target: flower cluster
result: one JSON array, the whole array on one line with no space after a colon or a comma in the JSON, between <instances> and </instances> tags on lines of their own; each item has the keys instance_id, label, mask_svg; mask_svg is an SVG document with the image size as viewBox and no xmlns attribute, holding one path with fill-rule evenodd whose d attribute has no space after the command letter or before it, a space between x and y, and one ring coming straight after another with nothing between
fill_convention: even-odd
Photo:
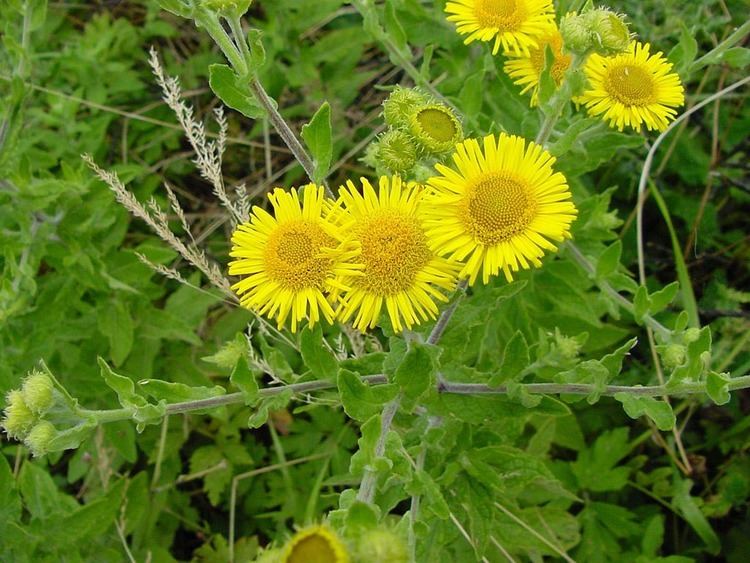
<instances>
[{"instance_id":1,"label":"flower cluster","mask_svg":"<svg viewBox=\"0 0 750 563\"><path fill-rule=\"evenodd\" d=\"M2 426L9 437L23 441L31 450L34 456L44 455L48 450L50 441L56 436L57 430L51 422L43 419L44 415L52 408L55 402L55 391L53 382L47 374L37 371L32 371L24 381L21 389L10 390L6 398L5 416L2 421Z\"/></svg>"},{"instance_id":2,"label":"flower cluster","mask_svg":"<svg viewBox=\"0 0 750 563\"><path fill-rule=\"evenodd\" d=\"M416 168L421 164L428 165L450 153L463 138L463 130L460 122L451 108L416 89L396 87L383 104L383 117L389 129L370 146L364 160L379 173L397 174L403 177L414 177Z\"/></svg>"},{"instance_id":3,"label":"flower cluster","mask_svg":"<svg viewBox=\"0 0 750 563\"><path fill-rule=\"evenodd\" d=\"M447 20L456 22L458 32L468 36L465 42L494 40L493 54L497 53L502 45L505 58L504 70L513 81L522 88L521 94L531 93L531 107L537 105L542 74L546 67L557 87L561 84L566 73L571 70L575 56L582 63L585 86L582 91L574 92L576 102L585 106L591 116L600 116L621 132L626 126L638 131L644 124L648 130L663 131L677 114L676 109L684 104L684 90L679 78L660 51L652 55L650 46L633 40L623 17L605 8L587 8L581 14L571 13L563 17L558 30L551 0L457 0L446 3Z\"/></svg>"},{"instance_id":4,"label":"flower cluster","mask_svg":"<svg viewBox=\"0 0 750 563\"><path fill-rule=\"evenodd\" d=\"M236 228L228 273L242 277L234 286L243 306L274 319L281 329L289 318L293 333L305 319L312 325L320 320L349 322L362 331L376 326L384 309L396 333L437 316L439 303L462 277L473 285L481 272L483 284L501 272L510 282L515 271L541 265L541 257L570 235L570 226L577 213L564 176L553 170L554 158L540 146L519 137L503 134L457 143L452 166L436 164L437 173L424 184L402 181L399 176L381 176L377 190L363 177L360 188L350 181L340 188L337 201L325 199L323 188L312 184L299 191L277 189L268 196L274 214L255 206L250 221Z\"/></svg>"}]
</instances>

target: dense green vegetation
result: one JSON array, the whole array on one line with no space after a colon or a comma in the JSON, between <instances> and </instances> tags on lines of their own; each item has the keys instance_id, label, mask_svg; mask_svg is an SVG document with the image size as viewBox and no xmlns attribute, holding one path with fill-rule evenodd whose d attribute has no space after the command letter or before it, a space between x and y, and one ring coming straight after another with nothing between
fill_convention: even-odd
<instances>
[{"instance_id":1,"label":"dense green vegetation","mask_svg":"<svg viewBox=\"0 0 750 563\"><path fill-rule=\"evenodd\" d=\"M548 142L579 210L570 245L509 284L501 276L467 291L438 346L405 343L386 323L366 336L338 325L281 334L257 320L127 210L80 156L116 173L138 200L163 209L176 236L196 243L226 276L233 220L193 161L194 152L157 85L148 62L151 47L216 141L221 129L214 111L221 103L208 82L232 108L226 108L227 134L222 172L226 186L244 185L249 202L266 207L269 189L305 185L308 177L255 101L234 98L217 84L215 65L228 63L205 30L149 1L49 2L42 0L0 0L0 268L0 393L4 396L41 362L85 409L112 410L151 401L140 422L120 420L87 428L76 447L33 458L27 447L3 435L0 453L0 561L252 561L263 546L280 546L300 527L328 519L353 548L377 525L395 531L421 561L746 561L750 528L750 404L747 389L728 393L727 378L746 376L750 365L750 268L747 85L713 100L675 128L654 153L643 211L645 285L639 285L636 208L639 178L657 133L617 132L569 103ZM543 122L484 43L465 44L443 13L444 1L255 0L243 20L253 42L261 42L266 57L253 72L296 133L328 102L333 140L327 144L323 118L312 122L305 139L329 186L376 175L367 148L385 129L381 104L396 84L433 90L459 110L467 138L506 132L535 139ZM747 6L742 0L697 2L613 1L610 7L628 15L631 30L672 61L686 88L686 110L748 75ZM660 386L664 380L701 389L671 397L671 409L659 398L614 393L605 386ZM239 392L241 402L166 416L154 406ZM453 383L507 385L504 395L438 392L441 377ZM383 409L399 390L404 398L383 448L377 453ZM525 384L586 384L584 394L540 394ZM308 393L263 393L262 389L311 381L327 382ZM376 478L370 504L353 499L368 472ZM393 385L363 385L359 376L387 374ZM163 185L169 185L183 208L189 236ZM330 148L330 167L321 170L321 154ZM414 329L426 339L432 324ZM573 2L557 2L561 16Z\"/></svg>"}]
</instances>

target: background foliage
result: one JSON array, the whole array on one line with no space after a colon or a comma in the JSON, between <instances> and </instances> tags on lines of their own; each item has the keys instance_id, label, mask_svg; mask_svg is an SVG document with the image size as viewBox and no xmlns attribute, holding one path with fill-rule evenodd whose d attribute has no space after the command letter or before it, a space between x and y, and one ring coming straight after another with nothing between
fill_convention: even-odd
<instances>
[{"instance_id":1,"label":"background foliage","mask_svg":"<svg viewBox=\"0 0 750 563\"><path fill-rule=\"evenodd\" d=\"M143 202L152 196L169 208L160 184L166 180L177 192L200 240L225 265L230 224L191 162L187 144L152 80L145 55L152 44L203 115L218 103L208 88L208 65L224 61L199 30L159 9L155 2L49 3L33 0L24 20L21 0L6 0L1 4L0 106L0 393L13 387L42 358L75 396L89 407L114 408L117 400L99 375L98 356L135 381L154 378L196 386L229 386L232 370L264 368L263 381L291 382L334 363L362 374L380 372L387 337L364 337L357 343L365 359L340 361L316 354L321 333L303 335L297 351L256 328L251 331L257 362L236 367L250 314L229 305L212 289L197 290L157 275L137 258L136 251L158 264L182 269L177 257L120 207L78 158L83 152L113 166ZM433 428L428 417L397 417L403 435L387 443L393 482L382 483L378 503L400 514L409 509L403 491L424 496L420 560L458 561L503 560L494 542L521 559L560 558L562 552L579 561L746 560L750 525L749 395L739 392L721 409L691 398L673 403L691 473L682 472L674 436L643 419L631 420L614 399L566 404L548 397L532 411L520 405L524 397L423 396L445 423ZM381 396L371 412L356 401L332 393L289 404L286 396L262 404L255 428L247 428L247 408L227 407L201 415L174 416L138 435L130 422L105 425L80 449L33 461L18 444L3 440L0 461L0 558L15 561L122 561L227 561L230 517L234 513L236 561L249 560L261 546L339 506L339 492L358 482L374 441L371 414L380 411ZM653 174L666 205L646 204L648 287L654 291L675 280L683 254L702 324L711 324L716 370L743 376L750 365L747 306L750 254L745 215L749 200L747 91L741 90L711 105L678 129L658 152ZM248 17L262 32L267 58L259 78L297 130L328 100L334 136L330 184L371 172L357 159L382 126L379 107L390 85L411 82L352 6L337 0L256 2ZM538 363L540 380L551 380L564 364L555 334L578 339L585 358L625 364L617 383L646 385L656 381L643 327L617 312L573 262L557 259L508 286L504 281L476 291L459 309L443 340L442 368L452 381L478 381L505 366L498 352L520 333ZM501 61L476 44L467 49L442 15L442 2L400 0L381 5L387 40L410 52L425 78L463 110L469 134L503 130L532 137L539 124L501 69ZM574 235L581 248L594 257L621 240L622 256L598 273L614 276L635 269L633 202L648 140L600 127L579 136L562 134L550 150L573 149L560 162L581 204ZM612 7L628 14L640 36L676 61L692 105L746 73L749 51L738 48L700 71L690 72L690 64L744 22L745 3L705 0L688 11L678 2L613 2ZM265 122L232 113L224 170L228 183L244 182L252 194L303 181L303 172ZM659 317L671 327L684 301ZM668 213L681 253L675 254L665 218ZM410 466L424 448L424 471ZM205 283L184 269L194 286ZM453 521L462 523L471 545Z\"/></svg>"}]
</instances>

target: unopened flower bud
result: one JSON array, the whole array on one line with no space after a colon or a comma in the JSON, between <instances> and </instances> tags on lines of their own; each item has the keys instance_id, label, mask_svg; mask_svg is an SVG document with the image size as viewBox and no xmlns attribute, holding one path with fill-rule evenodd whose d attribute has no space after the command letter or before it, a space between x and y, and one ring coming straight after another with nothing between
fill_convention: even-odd
<instances>
[{"instance_id":1,"label":"unopened flower bud","mask_svg":"<svg viewBox=\"0 0 750 563\"><path fill-rule=\"evenodd\" d=\"M413 168L416 162L417 153L417 149L414 141L410 135L403 131L393 129L387 132L380 137L377 146L376 160L378 164L388 169L391 173L403 174Z\"/></svg>"},{"instance_id":2,"label":"unopened flower bud","mask_svg":"<svg viewBox=\"0 0 750 563\"><path fill-rule=\"evenodd\" d=\"M563 44L567 50L580 55L585 53L592 47L592 38L589 20L586 14L579 14L572 12L562 17L559 28L563 39Z\"/></svg>"},{"instance_id":3,"label":"unopened flower bud","mask_svg":"<svg viewBox=\"0 0 750 563\"><path fill-rule=\"evenodd\" d=\"M410 116L416 107L424 105L429 101L426 95L414 89L408 88L396 87L383 104L383 116L386 124L395 128L404 128L408 126Z\"/></svg>"},{"instance_id":4,"label":"unopened flower bud","mask_svg":"<svg viewBox=\"0 0 750 563\"><path fill-rule=\"evenodd\" d=\"M590 19L590 27L594 40L593 48L599 54L605 56L610 56L626 51L631 41L631 35L625 22L624 17L606 9L599 9L591 11L587 14Z\"/></svg>"},{"instance_id":5,"label":"unopened flower bud","mask_svg":"<svg viewBox=\"0 0 750 563\"><path fill-rule=\"evenodd\" d=\"M373 529L363 534L357 544L357 552L358 556L355 560L362 563L378 563L382 562L395 563L407 563L409 559L408 551L404 541L400 536L393 532L385 529Z\"/></svg>"},{"instance_id":6,"label":"unopened flower bud","mask_svg":"<svg viewBox=\"0 0 750 563\"><path fill-rule=\"evenodd\" d=\"M665 367L670 370L676 368L684 363L686 355L686 347L680 344L670 343L664 349L662 355L662 360Z\"/></svg>"},{"instance_id":7,"label":"unopened flower bud","mask_svg":"<svg viewBox=\"0 0 750 563\"><path fill-rule=\"evenodd\" d=\"M57 434L57 430L50 422L42 420L33 427L24 440L25 445L30 449L34 457L39 457L48 453L50 443Z\"/></svg>"},{"instance_id":8,"label":"unopened flower bud","mask_svg":"<svg viewBox=\"0 0 750 563\"><path fill-rule=\"evenodd\" d=\"M29 408L25 402L21 391L17 390L12 390L7 394L6 401L5 416L2 422L2 426L9 437L20 440L24 439L37 419L35 415Z\"/></svg>"},{"instance_id":9,"label":"unopened flower bud","mask_svg":"<svg viewBox=\"0 0 750 563\"><path fill-rule=\"evenodd\" d=\"M199 0L199 4L200 6L216 12L222 15L235 15L239 17L245 14L248 10L253 0Z\"/></svg>"},{"instance_id":10,"label":"unopened flower bud","mask_svg":"<svg viewBox=\"0 0 750 563\"><path fill-rule=\"evenodd\" d=\"M460 142L463 138L462 126L451 109L445 105L437 104L429 104L417 108L410 117L409 130L417 142L429 154L442 154L454 150L456 144Z\"/></svg>"},{"instance_id":11,"label":"unopened flower bud","mask_svg":"<svg viewBox=\"0 0 750 563\"><path fill-rule=\"evenodd\" d=\"M700 336L700 329L693 327L687 329L684 334L684 342L689 343L697 341Z\"/></svg>"},{"instance_id":12,"label":"unopened flower bud","mask_svg":"<svg viewBox=\"0 0 750 563\"><path fill-rule=\"evenodd\" d=\"M582 345L577 339L560 334L556 334L555 337L557 348L561 356L566 359L574 359L579 355Z\"/></svg>"},{"instance_id":13,"label":"unopened flower bud","mask_svg":"<svg viewBox=\"0 0 750 563\"><path fill-rule=\"evenodd\" d=\"M22 392L25 403L31 411L37 414L42 414L48 410L54 403L53 390L54 388L53 383L49 376L39 371L33 371L25 380L22 387Z\"/></svg>"}]
</instances>

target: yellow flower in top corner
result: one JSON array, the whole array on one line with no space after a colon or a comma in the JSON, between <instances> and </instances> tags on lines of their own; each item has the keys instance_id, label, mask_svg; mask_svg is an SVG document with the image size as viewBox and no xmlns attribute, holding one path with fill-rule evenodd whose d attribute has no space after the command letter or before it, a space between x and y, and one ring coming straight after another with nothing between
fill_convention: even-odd
<instances>
[{"instance_id":1,"label":"yellow flower in top corner","mask_svg":"<svg viewBox=\"0 0 750 563\"><path fill-rule=\"evenodd\" d=\"M588 88L578 100L585 105L592 116L600 115L621 132L626 126L638 131L644 122L648 130L665 130L670 122L677 114L676 108L684 105L684 90L678 75L672 71L672 64L665 59L661 52L651 55L649 45L633 41L626 52L610 57L592 54L586 62L585 71L588 82Z\"/></svg>"},{"instance_id":2,"label":"yellow flower in top corner","mask_svg":"<svg viewBox=\"0 0 750 563\"><path fill-rule=\"evenodd\" d=\"M483 139L483 148L476 139L469 139L457 145L453 158L455 168L437 164L436 168L440 175L427 180L432 192L423 205L427 230L433 249L439 254L464 263L460 276L469 278L469 284L473 285L481 269L484 284L502 269L507 280L512 282L512 272L540 265L545 250L556 251L556 245L549 241L562 241L570 236L570 226L577 214L564 176L552 169L555 159L539 145L519 137L500 134L499 139L490 134Z\"/></svg>"},{"instance_id":3,"label":"yellow flower in top corner","mask_svg":"<svg viewBox=\"0 0 750 563\"><path fill-rule=\"evenodd\" d=\"M488 41L495 40L492 53L496 55L502 45L504 52L528 55L530 48L538 47L538 39L542 34L546 26L554 20L554 8L551 0L452 0L447 2L445 10L449 15L446 19L456 23L458 33L469 36L463 41L468 44L476 40Z\"/></svg>"},{"instance_id":4,"label":"yellow flower in top corner","mask_svg":"<svg viewBox=\"0 0 750 563\"><path fill-rule=\"evenodd\" d=\"M354 317L353 326L362 331L375 327L384 305L396 333L437 316L438 310L435 300L448 301L442 291L455 288L457 267L448 261L435 255L430 249L419 212L423 189L414 183L404 184L399 177L384 177L380 178L378 194L366 179L362 178L363 193L359 192L350 180L340 191L340 201L343 207L340 217L341 226L362 249L358 259L364 266L361 277L341 277L341 282L351 288L342 295L338 311L340 319L345 322Z\"/></svg>"},{"instance_id":5,"label":"yellow flower in top corner","mask_svg":"<svg viewBox=\"0 0 750 563\"><path fill-rule=\"evenodd\" d=\"M350 559L345 546L341 539L327 526L316 525L298 531L285 545L280 558L281 563L349 563Z\"/></svg>"},{"instance_id":6,"label":"yellow flower in top corner","mask_svg":"<svg viewBox=\"0 0 750 563\"><path fill-rule=\"evenodd\" d=\"M307 319L312 327L322 316L332 324L335 316L334 310L324 294L334 288L347 289L335 280L337 276L356 275L357 264L348 264L356 255L357 251L342 245L343 236L337 227L323 217L328 205L324 198L324 188L311 184L304 188L301 202L297 190L286 191L278 187L268 196L274 211L273 216L258 206L254 207L250 221L237 227L232 236L233 247L229 255L236 259L229 264L229 274L243 277L231 287L240 297L241 305L276 320L279 328L291 317L291 329L294 333L302 320Z\"/></svg>"},{"instance_id":7,"label":"yellow flower in top corner","mask_svg":"<svg viewBox=\"0 0 750 563\"><path fill-rule=\"evenodd\" d=\"M572 58L569 54L563 53L563 39L558 29L553 23L546 27L544 32L538 39L538 46L530 48L528 56L509 56L504 65L505 72L512 78L515 84L522 87L521 95L531 91L531 99L530 103L531 107L537 106L538 93L541 74L545 65L546 50L549 45L554 57L550 71L554 81L559 86L563 79L565 72L570 66Z\"/></svg>"}]
</instances>

